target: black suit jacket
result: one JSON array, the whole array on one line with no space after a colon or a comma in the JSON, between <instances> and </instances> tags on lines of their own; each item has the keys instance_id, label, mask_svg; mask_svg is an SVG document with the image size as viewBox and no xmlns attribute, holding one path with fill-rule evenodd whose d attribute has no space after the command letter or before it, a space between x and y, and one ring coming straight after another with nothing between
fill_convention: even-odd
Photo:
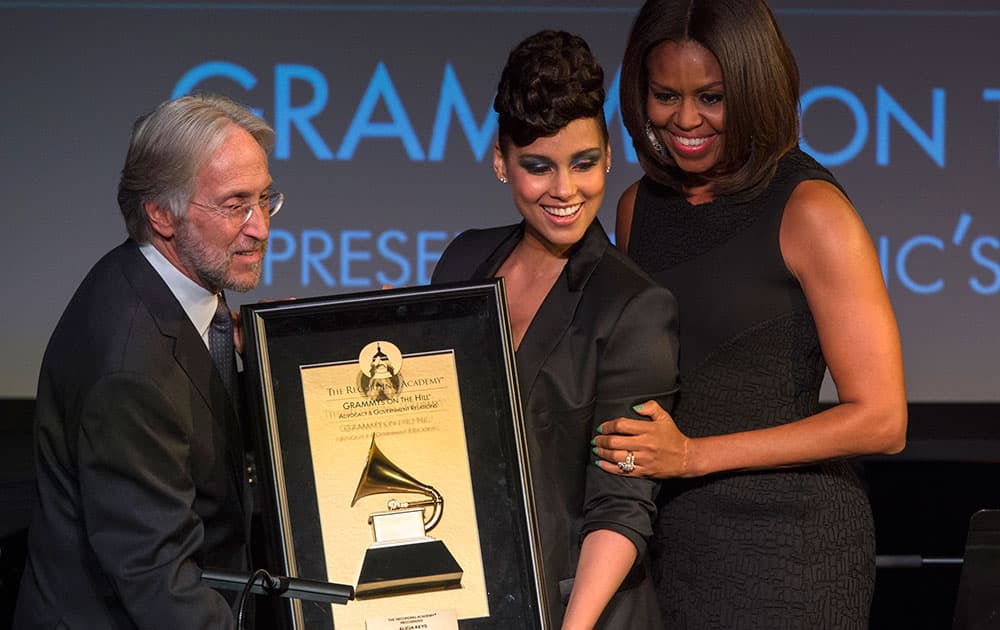
<instances>
[{"instance_id":1,"label":"black suit jacket","mask_svg":"<svg viewBox=\"0 0 1000 630\"><path fill-rule=\"evenodd\" d=\"M183 630L234 627L231 606L219 593L200 584L201 567L246 569L250 506L237 413L200 336L171 292L132 241L125 242L98 262L81 284L52 335L42 363L35 416L35 450L38 497L29 531L28 554L13 627L91 629L160 628Z\"/></svg>"},{"instance_id":2,"label":"black suit jacket","mask_svg":"<svg viewBox=\"0 0 1000 630\"><path fill-rule=\"evenodd\" d=\"M517 351L516 364L527 430L535 505L538 515L545 586L553 629L560 626L575 574L582 538L592 530L609 529L628 537L636 546L640 560L601 618L600 628L654 629L660 626L657 605L642 563L656 510L654 500L658 485L652 481L611 475L594 466L590 444L596 425L607 419L635 415L630 406L656 398L669 410L677 377L676 304L670 292L656 284L611 244L596 219L572 252L563 271L535 315ZM433 274L434 283L493 277L523 236L523 224L485 230L472 230L459 235L444 252Z\"/></svg>"}]
</instances>

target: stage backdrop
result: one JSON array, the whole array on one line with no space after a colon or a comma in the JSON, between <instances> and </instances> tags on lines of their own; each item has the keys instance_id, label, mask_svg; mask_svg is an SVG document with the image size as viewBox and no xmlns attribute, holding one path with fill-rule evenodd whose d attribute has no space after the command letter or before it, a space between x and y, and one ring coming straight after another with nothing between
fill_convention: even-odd
<instances>
[{"instance_id":1,"label":"stage backdrop","mask_svg":"<svg viewBox=\"0 0 1000 630\"><path fill-rule=\"evenodd\" d=\"M617 76L625 38L639 3L612 1L494 3L444 0L431 4L397 0L391 3L287 2L0 2L0 112L3 215L7 224L0 238L0 293L4 295L0 397L33 397L44 345L71 293L96 258L126 238L114 197L132 120L164 99L195 91L223 92L258 110L277 130L278 143L271 164L276 186L287 194L286 208L275 218L262 286L231 303L425 284L444 245L460 230L517 221L509 190L496 182L489 160L496 129L490 101L508 50L523 37L544 27L565 29L585 36L606 68L614 164L601 221L611 229L616 196L640 174L618 115ZM772 5L796 55L802 75L803 147L829 166L844 184L872 234L901 327L910 401L999 402L1000 222L996 199L1000 191L1000 13L995 0L862 2L775 0Z\"/></svg>"}]
</instances>

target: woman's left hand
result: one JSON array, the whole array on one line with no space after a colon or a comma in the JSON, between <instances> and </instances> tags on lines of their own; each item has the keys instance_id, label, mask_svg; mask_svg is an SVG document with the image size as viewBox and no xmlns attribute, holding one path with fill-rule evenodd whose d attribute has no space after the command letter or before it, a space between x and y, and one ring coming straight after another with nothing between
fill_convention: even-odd
<instances>
[{"instance_id":1,"label":"woman's left hand","mask_svg":"<svg viewBox=\"0 0 1000 630\"><path fill-rule=\"evenodd\" d=\"M593 451L600 459L596 463L603 471L626 476L655 478L661 479L692 476L689 466L689 451L692 440L679 431L671 416L656 401L649 401L635 410L641 415L648 416L650 421L621 418L607 421L598 426L598 434L593 441L594 447ZM618 463L625 462L630 453L634 469L626 473Z\"/></svg>"}]
</instances>

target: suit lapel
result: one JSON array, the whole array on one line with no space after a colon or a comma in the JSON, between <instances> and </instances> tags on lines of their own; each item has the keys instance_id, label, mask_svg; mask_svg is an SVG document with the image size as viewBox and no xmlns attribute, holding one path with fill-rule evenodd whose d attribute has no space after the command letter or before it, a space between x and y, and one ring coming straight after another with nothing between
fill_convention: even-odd
<instances>
[{"instance_id":1,"label":"suit lapel","mask_svg":"<svg viewBox=\"0 0 1000 630\"><path fill-rule=\"evenodd\" d=\"M524 227L523 223L506 226L500 234L500 239L494 249L476 269L471 278L493 278L503 263L511 253L523 236Z\"/></svg>"},{"instance_id":2,"label":"suit lapel","mask_svg":"<svg viewBox=\"0 0 1000 630\"><path fill-rule=\"evenodd\" d=\"M522 400L528 402L536 379L542 367L558 345L573 321L587 281L611 243L596 218L582 238L571 251L566 265L534 316L516 353L517 372ZM519 241L523 235L523 222L509 232L476 271L475 277L493 277Z\"/></svg>"},{"instance_id":3,"label":"suit lapel","mask_svg":"<svg viewBox=\"0 0 1000 630\"><path fill-rule=\"evenodd\" d=\"M169 288L144 257L134 242L128 241L123 248L125 258L123 269L133 287L147 306L161 333L174 340L174 358L192 384L212 410L213 416L225 424L227 439L227 451L234 465L230 467L237 490L237 495L246 510L246 499L244 495L243 470L244 457L241 428L235 405L215 367L210 354L204 342Z\"/></svg>"}]
</instances>

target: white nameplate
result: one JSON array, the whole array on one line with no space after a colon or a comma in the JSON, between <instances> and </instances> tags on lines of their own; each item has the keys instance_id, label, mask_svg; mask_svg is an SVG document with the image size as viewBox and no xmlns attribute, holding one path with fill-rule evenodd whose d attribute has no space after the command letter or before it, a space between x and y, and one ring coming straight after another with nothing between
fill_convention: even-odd
<instances>
[{"instance_id":1,"label":"white nameplate","mask_svg":"<svg viewBox=\"0 0 1000 630\"><path fill-rule=\"evenodd\" d=\"M396 615L379 618L370 618L366 620L366 630L458 630L458 622L455 610L439 610L429 612L404 615Z\"/></svg>"},{"instance_id":2,"label":"white nameplate","mask_svg":"<svg viewBox=\"0 0 1000 630\"><path fill-rule=\"evenodd\" d=\"M426 538L424 518L424 510L420 508L386 512L377 512L370 515L372 525L376 542L388 542L416 538Z\"/></svg>"}]
</instances>

